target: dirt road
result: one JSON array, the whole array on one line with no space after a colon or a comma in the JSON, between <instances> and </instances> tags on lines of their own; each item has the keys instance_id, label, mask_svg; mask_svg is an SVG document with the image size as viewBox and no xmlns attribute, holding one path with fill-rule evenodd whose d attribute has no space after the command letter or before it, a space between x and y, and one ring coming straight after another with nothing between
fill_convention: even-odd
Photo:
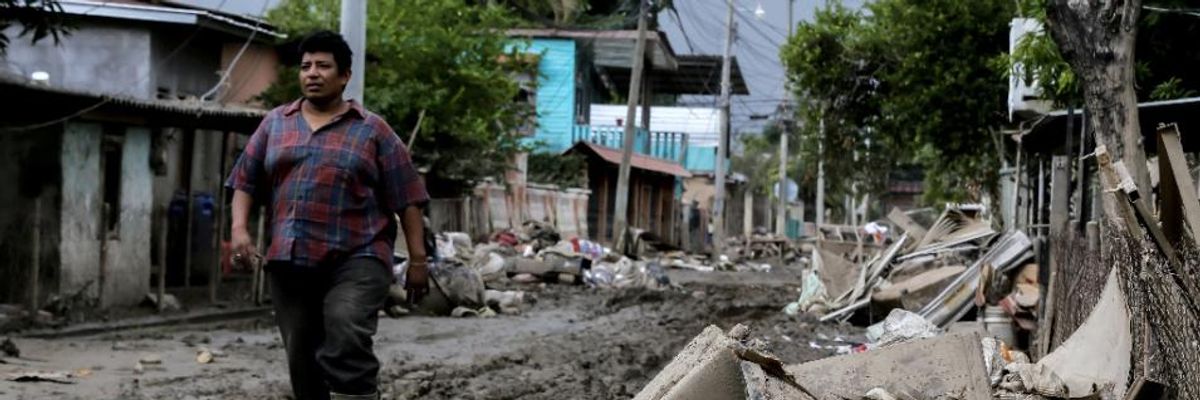
<instances>
[{"instance_id":1,"label":"dirt road","mask_svg":"<svg viewBox=\"0 0 1200 400\"><path fill-rule=\"evenodd\" d=\"M526 287L540 298L521 315L466 319L419 317L381 320L376 349L385 365L381 378L385 399L607 399L631 397L696 334L711 323L725 328L744 322L786 362L799 362L832 355L834 350L813 348L809 343L834 344L833 338L858 339L855 328L819 324L801 317L788 317L779 310L795 296L798 279L791 270L768 273L702 273L671 271L671 276L683 289L666 291L624 290L600 291L570 286ZM224 325L194 326L58 340L15 339L25 359L10 359L0 366L0 374L29 370L68 371L83 376L70 379L74 384L0 381L0 399L289 399L283 349L269 320ZM216 350L218 357L210 365L195 362L198 347ZM141 358L161 358L161 364L144 364L141 373L134 368Z\"/></svg>"}]
</instances>

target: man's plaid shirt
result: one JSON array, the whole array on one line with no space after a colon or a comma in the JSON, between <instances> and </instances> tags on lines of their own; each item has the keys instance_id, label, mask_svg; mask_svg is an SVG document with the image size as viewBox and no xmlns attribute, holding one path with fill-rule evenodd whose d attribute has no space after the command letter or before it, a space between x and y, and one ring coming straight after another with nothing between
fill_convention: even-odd
<instances>
[{"instance_id":1,"label":"man's plaid shirt","mask_svg":"<svg viewBox=\"0 0 1200 400\"><path fill-rule=\"evenodd\" d=\"M314 266L332 260L356 257L375 257L390 266L397 230L395 215L410 205L418 205L428 201L428 194L413 165L407 148L384 120L351 101L349 109L315 132L311 130L301 112L302 99L273 110L267 115L249 141L226 183L227 187L252 194L258 200L270 199L272 218L271 243L266 255L267 261L281 261L303 266Z\"/></svg>"}]
</instances>

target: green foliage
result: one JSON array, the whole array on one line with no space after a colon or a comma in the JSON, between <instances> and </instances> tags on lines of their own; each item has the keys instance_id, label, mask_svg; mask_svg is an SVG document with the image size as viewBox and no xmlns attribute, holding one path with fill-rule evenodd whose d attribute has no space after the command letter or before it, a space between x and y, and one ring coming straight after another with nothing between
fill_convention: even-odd
<instances>
[{"instance_id":1,"label":"green foliage","mask_svg":"<svg viewBox=\"0 0 1200 400\"><path fill-rule=\"evenodd\" d=\"M1012 3L1006 0L959 1L955 0L878 0L865 6L865 11L850 10L834 2L817 11L813 21L800 24L781 54L798 97L808 99L798 108L800 144L805 174L800 177L802 187L815 185L818 156L824 160L828 184L828 198L839 199L855 182L859 193L882 191L893 168L916 165L926 170L926 201L978 200L984 190L993 190L999 158L994 132L1004 120L1006 83L995 59L1007 49L1007 35Z\"/></svg>"},{"instance_id":2,"label":"green foliage","mask_svg":"<svg viewBox=\"0 0 1200 400\"><path fill-rule=\"evenodd\" d=\"M367 108L381 115L407 143L419 119L421 125L412 147L415 164L428 170L427 184L435 196L451 196L483 177L498 177L504 173L513 154L523 149L513 132L526 120L528 109L513 102L519 89L513 77L524 64L500 61L520 59L516 54L507 52L509 40L502 31L514 22L505 9L495 6L466 4L460 0L400 0L371 3L368 16L367 39L368 64L366 68L364 101ZM268 14L268 20L294 38L319 29L338 30L339 2L335 0L287 0ZM281 69L278 82L262 97L270 103L279 104L293 100L300 94L295 66Z\"/></svg>"},{"instance_id":3,"label":"green foliage","mask_svg":"<svg viewBox=\"0 0 1200 400\"><path fill-rule=\"evenodd\" d=\"M529 153L527 162L528 181L534 183L553 184L563 188L587 188L587 165L584 157L577 154L562 155L554 153Z\"/></svg>"},{"instance_id":4,"label":"green foliage","mask_svg":"<svg viewBox=\"0 0 1200 400\"><path fill-rule=\"evenodd\" d=\"M0 56L5 55L11 39L8 35L7 29L15 24L21 25L21 30L14 36L19 37L30 36L31 43L36 43L48 37L53 39L56 45L64 37L70 34L71 28L64 20L62 7L57 0L0 0Z\"/></svg>"},{"instance_id":5,"label":"green foliage","mask_svg":"<svg viewBox=\"0 0 1200 400\"><path fill-rule=\"evenodd\" d=\"M772 188L778 180L778 148L779 138L782 130L778 124L771 124L764 128L762 134L746 134L738 136L742 146L741 153L732 157L730 161L730 170L745 174L748 179L749 190L756 195L760 196L772 194ZM789 170L789 179L795 178L791 170Z\"/></svg>"},{"instance_id":6,"label":"green foliage","mask_svg":"<svg viewBox=\"0 0 1200 400\"><path fill-rule=\"evenodd\" d=\"M1166 100L1190 97L1196 96L1197 91L1193 89L1184 88L1182 80L1176 77L1172 77L1167 80L1158 84L1151 92L1149 96L1150 100Z\"/></svg>"}]
</instances>

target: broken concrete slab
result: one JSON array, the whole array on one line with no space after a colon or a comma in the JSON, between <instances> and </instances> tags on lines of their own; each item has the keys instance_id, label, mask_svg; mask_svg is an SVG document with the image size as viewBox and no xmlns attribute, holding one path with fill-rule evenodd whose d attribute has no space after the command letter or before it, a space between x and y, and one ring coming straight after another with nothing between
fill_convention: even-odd
<instances>
[{"instance_id":1,"label":"broken concrete slab","mask_svg":"<svg viewBox=\"0 0 1200 400\"><path fill-rule=\"evenodd\" d=\"M785 367L786 371L819 399L860 398L872 389L881 388L892 393L913 393L919 398L934 398L951 392L964 399L991 399L991 392L982 354L981 337L975 332L947 333L939 337L909 342L867 352L836 357Z\"/></svg>"},{"instance_id":2,"label":"broken concrete slab","mask_svg":"<svg viewBox=\"0 0 1200 400\"><path fill-rule=\"evenodd\" d=\"M635 396L634 400L705 399L735 399L744 397L745 387L736 355L732 349L739 344L715 326L708 326L695 338L657 375Z\"/></svg>"},{"instance_id":3,"label":"broken concrete slab","mask_svg":"<svg viewBox=\"0 0 1200 400\"><path fill-rule=\"evenodd\" d=\"M725 333L715 326L710 326L694 339L636 395L635 400L725 400L809 399L813 397L812 393L799 384L792 375L786 372L784 364L777 358L744 343L749 336L749 328L739 324Z\"/></svg>"}]
</instances>

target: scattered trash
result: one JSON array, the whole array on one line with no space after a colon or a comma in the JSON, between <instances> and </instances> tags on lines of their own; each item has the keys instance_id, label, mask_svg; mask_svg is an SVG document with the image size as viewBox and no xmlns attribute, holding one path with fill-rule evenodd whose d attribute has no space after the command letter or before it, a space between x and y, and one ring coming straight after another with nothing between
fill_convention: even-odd
<instances>
[{"instance_id":1,"label":"scattered trash","mask_svg":"<svg viewBox=\"0 0 1200 400\"><path fill-rule=\"evenodd\" d=\"M6 338L0 345L0 350L5 356L15 358L20 358L21 354L20 350L16 345L10 338Z\"/></svg>"},{"instance_id":2,"label":"scattered trash","mask_svg":"<svg viewBox=\"0 0 1200 400\"><path fill-rule=\"evenodd\" d=\"M897 398L884 389L876 387L872 389L866 393L863 398L865 400L897 400Z\"/></svg>"},{"instance_id":3,"label":"scattered trash","mask_svg":"<svg viewBox=\"0 0 1200 400\"><path fill-rule=\"evenodd\" d=\"M173 294L164 294L161 309L165 311L176 311L182 309L181 303L179 301ZM159 308L159 301L157 293L148 293L143 301L143 304L149 307Z\"/></svg>"},{"instance_id":4,"label":"scattered trash","mask_svg":"<svg viewBox=\"0 0 1200 400\"><path fill-rule=\"evenodd\" d=\"M214 354L209 350L205 348L201 348L197 350L196 362L200 364L208 364L213 362L215 358Z\"/></svg>"},{"instance_id":5,"label":"scattered trash","mask_svg":"<svg viewBox=\"0 0 1200 400\"><path fill-rule=\"evenodd\" d=\"M6 374L6 380L14 382L21 382L25 383L34 382L45 382L63 384L74 384L75 382L70 379L74 376L68 372L52 372L33 371L29 372L19 372Z\"/></svg>"},{"instance_id":6,"label":"scattered trash","mask_svg":"<svg viewBox=\"0 0 1200 400\"><path fill-rule=\"evenodd\" d=\"M866 335L873 347L881 348L918 339L931 338L941 334L941 330L917 314L901 309L894 309L884 321L868 327Z\"/></svg>"}]
</instances>

